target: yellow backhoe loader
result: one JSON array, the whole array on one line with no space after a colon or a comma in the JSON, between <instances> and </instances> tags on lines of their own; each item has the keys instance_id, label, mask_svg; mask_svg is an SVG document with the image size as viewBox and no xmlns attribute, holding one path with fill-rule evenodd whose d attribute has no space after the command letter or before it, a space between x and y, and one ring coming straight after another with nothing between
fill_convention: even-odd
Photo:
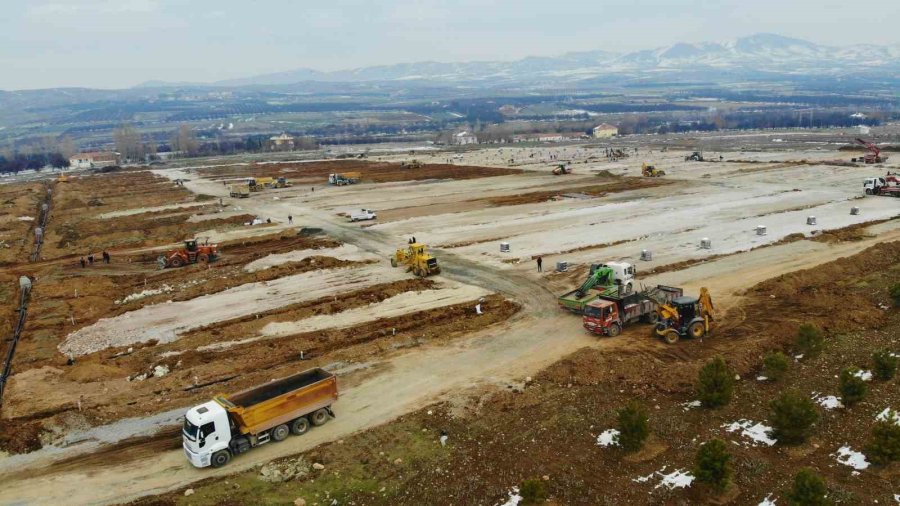
<instances>
[{"instance_id":1,"label":"yellow backhoe loader","mask_svg":"<svg viewBox=\"0 0 900 506\"><path fill-rule=\"evenodd\" d=\"M659 319L654 330L655 334L670 344L675 344L681 337L701 338L710 333L710 322L714 320L714 307L707 287L702 287L699 297L684 296L675 298L669 303L661 304L658 309Z\"/></svg>"},{"instance_id":2,"label":"yellow backhoe loader","mask_svg":"<svg viewBox=\"0 0 900 506\"><path fill-rule=\"evenodd\" d=\"M653 165L650 165L646 163L642 163L642 175L645 177L659 177L667 175L664 170L658 169Z\"/></svg>"}]
</instances>

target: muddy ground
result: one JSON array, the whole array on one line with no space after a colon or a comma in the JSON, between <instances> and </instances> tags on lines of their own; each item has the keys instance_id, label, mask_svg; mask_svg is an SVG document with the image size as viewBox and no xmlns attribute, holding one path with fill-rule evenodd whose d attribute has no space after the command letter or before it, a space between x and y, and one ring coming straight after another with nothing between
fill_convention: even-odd
<instances>
[{"instance_id":1,"label":"muddy ground","mask_svg":"<svg viewBox=\"0 0 900 506\"><path fill-rule=\"evenodd\" d=\"M738 434L725 431L724 426L741 419L764 421L768 415L768 402L782 391L792 388L806 395L839 395L836 376L844 366L871 368L871 352L886 349L897 352L900 341L900 310L890 308L887 286L900 281L900 243L885 243L820 267L776 278L753 287L745 303L728 314L705 341L683 341L672 348L638 332L620 336L616 353L587 348L552 365L533 379L503 392L476 394L467 401L433 405L373 430L246 472L193 485L190 497L181 491L140 501L136 504L286 504L303 497L309 505L342 504L503 504L512 488L531 478L544 482L551 504L758 504L768 497L781 503L797 469L809 465L826 478L832 499L836 504L891 503L900 483L898 464L859 471L838 463L835 454L842 445L861 451L878 412L900 405L898 380L870 382L866 400L850 408L820 409L821 419L811 440L797 447L754 445ZM696 483L688 489L659 488L659 474L640 481L658 471L690 470L699 445L715 436L731 442L736 484L721 496ZM615 410L635 398L649 409L652 434L644 451L631 455L595 444L598 434L615 425ZM721 354L740 377L732 403L716 411L691 406L696 371L710 356ZM826 349L819 357L795 359L784 380L759 382L763 352L777 348L795 355L793 340L801 323L815 324L826 331ZM299 477L275 484L263 480L274 468L294 470ZM313 462L325 465L323 470L312 469ZM446 447L438 440L447 434Z\"/></svg>"}]
</instances>

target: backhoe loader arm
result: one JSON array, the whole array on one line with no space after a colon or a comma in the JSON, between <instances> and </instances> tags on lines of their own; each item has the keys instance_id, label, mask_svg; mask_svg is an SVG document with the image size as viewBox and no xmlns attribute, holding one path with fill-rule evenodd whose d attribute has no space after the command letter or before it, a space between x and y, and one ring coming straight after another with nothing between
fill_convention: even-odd
<instances>
[{"instance_id":1,"label":"backhoe loader arm","mask_svg":"<svg viewBox=\"0 0 900 506\"><path fill-rule=\"evenodd\" d=\"M709 291L706 287L702 287L700 291L699 300L702 307L703 315L705 316L709 316L711 320L715 318L715 308L712 301Z\"/></svg>"}]
</instances>

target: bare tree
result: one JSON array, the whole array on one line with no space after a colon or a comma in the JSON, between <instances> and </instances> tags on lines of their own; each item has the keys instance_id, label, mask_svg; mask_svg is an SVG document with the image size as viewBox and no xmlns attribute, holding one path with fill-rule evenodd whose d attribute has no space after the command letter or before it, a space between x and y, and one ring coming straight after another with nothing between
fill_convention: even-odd
<instances>
[{"instance_id":1,"label":"bare tree","mask_svg":"<svg viewBox=\"0 0 900 506\"><path fill-rule=\"evenodd\" d=\"M67 159L75 155L78 151L72 138L70 135L65 135L60 142L59 149L61 154Z\"/></svg>"},{"instance_id":2,"label":"bare tree","mask_svg":"<svg viewBox=\"0 0 900 506\"><path fill-rule=\"evenodd\" d=\"M140 135L135 128L128 124L124 124L114 131L114 138L116 149L124 160L134 161L141 160L144 155L144 151Z\"/></svg>"},{"instance_id":3,"label":"bare tree","mask_svg":"<svg viewBox=\"0 0 900 506\"><path fill-rule=\"evenodd\" d=\"M180 152L187 156L193 156L199 151L199 145L193 132L188 125L181 125L172 137L172 145L173 151Z\"/></svg>"}]
</instances>

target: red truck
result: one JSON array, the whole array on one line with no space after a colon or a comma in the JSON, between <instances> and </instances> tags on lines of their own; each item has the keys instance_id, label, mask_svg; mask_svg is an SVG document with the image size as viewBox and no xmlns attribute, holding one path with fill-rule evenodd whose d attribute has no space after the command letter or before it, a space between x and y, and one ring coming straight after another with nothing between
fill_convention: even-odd
<instances>
[{"instance_id":1,"label":"red truck","mask_svg":"<svg viewBox=\"0 0 900 506\"><path fill-rule=\"evenodd\" d=\"M594 334L614 337L620 334L622 330L626 325L638 320L654 325L659 318L658 309L660 303L665 303L683 295L683 289L662 285L640 292L622 296L612 295L601 295L585 307L583 314L583 325L586 330Z\"/></svg>"}]
</instances>

